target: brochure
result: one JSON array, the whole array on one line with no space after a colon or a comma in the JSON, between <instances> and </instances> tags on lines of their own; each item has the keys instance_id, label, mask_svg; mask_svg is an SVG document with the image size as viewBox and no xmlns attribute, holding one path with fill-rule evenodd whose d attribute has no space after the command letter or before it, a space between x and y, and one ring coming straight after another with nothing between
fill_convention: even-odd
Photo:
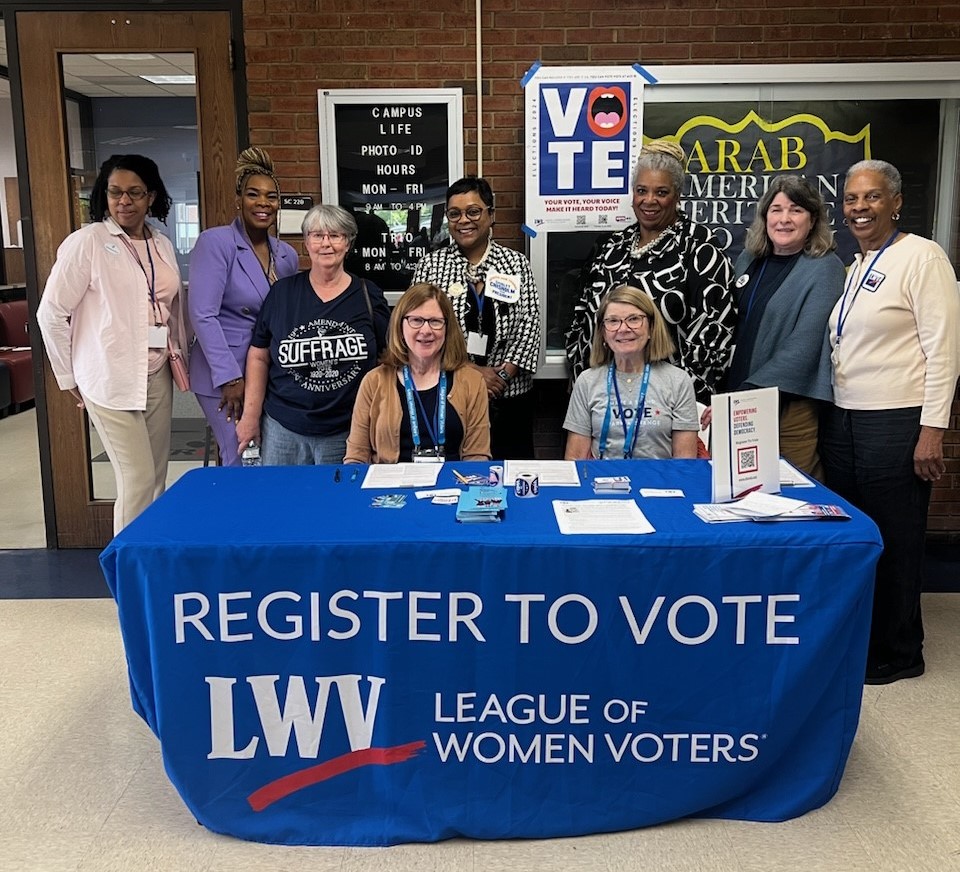
<instances>
[{"instance_id":1,"label":"brochure","mask_svg":"<svg viewBox=\"0 0 960 872\"><path fill-rule=\"evenodd\" d=\"M458 498L456 513L456 520L461 523L482 523L499 522L504 518L507 501L506 490L501 486L471 486L464 490Z\"/></svg>"},{"instance_id":2,"label":"brochure","mask_svg":"<svg viewBox=\"0 0 960 872\"><path fill-rule=\"evenodd\" d=\"M754 491L772 494L780 493L779 442L779 390L775 387L713 395L712 400L712 503L722 503L738 499Z\"/></svg>"}]
</instances>

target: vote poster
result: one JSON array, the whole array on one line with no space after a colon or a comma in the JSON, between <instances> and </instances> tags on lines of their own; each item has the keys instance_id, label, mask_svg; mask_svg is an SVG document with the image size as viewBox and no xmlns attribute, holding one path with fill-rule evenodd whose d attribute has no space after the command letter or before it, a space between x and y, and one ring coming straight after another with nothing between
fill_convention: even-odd
<instances>
[{"instance_id":1,"label":"vote poster","mask_svg":"<svg viewBox=\"0 0 960 872\"><path fill-rule=\"evenodd\" d=\"M543 231L600 229L616 229L634 221L630 197L631 181L630 175L642 143L644 78L635 67L536 67L524 79L525 150L526 164L526 231L534 236Z\"/></svg>"},{"instance_id":2,"label":"vote poster","mask_svg":"<svg viewBox=\"0 0 960 872\"><path fill-rule=\"evenodd\" d=\"M355 216L359 233L345 265L350 272L370 279L385 290L406 290L416 263L423 255L447 243L448 235L444 214L446 189L462 175L462 97L460 89L366 90L320 90L319 95L323 202L341 205Z\"/></svg>"}]
</instances>

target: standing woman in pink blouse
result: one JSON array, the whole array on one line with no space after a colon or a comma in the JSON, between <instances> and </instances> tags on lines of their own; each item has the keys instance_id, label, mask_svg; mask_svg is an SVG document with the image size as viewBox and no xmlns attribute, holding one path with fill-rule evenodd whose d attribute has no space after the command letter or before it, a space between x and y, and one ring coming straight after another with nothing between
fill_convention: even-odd
<instances>
[{"instance_id":1,"label":"standing woman in pink blouse","mask_svg":"<svg viewBox=\"0 0 960 872\"><path fill-rule=\"evenodd\" d=\"M148 216L165 222L172 203L153 160L140 155L113 155L103 163L90 195L91 224L72 233L61 245L36 314L48 357L59 387L71 393L88 412L115 472L117 495L114 511L114 533L119 532L164 491L170 449L172 402L170 351L184 349L186 332L181 310L181 280L174 249L170 241L147 223Z\"/></svg>"}]
</instances>

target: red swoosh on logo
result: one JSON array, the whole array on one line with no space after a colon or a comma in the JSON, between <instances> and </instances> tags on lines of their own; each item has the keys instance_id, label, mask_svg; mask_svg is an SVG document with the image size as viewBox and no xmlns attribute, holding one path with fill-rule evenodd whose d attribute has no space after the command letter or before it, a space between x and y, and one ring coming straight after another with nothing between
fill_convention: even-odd
<instances>
[{"instance_id":1,"label":"red swoosh on logo","mask_svg":"<svg viewBox=\"0 0 960 872\"><path fill-rule=\"evenodd\" d=\"M275 802L303 788L323 781L360 767L370 765L390 765L407 761L424 748L427 744L423 739L407 744L384 748L372 748L356 750L311 767L284 776L266 784L248 796L248 803L255 812L260 812Z\"/></svg>"}]
</instances>

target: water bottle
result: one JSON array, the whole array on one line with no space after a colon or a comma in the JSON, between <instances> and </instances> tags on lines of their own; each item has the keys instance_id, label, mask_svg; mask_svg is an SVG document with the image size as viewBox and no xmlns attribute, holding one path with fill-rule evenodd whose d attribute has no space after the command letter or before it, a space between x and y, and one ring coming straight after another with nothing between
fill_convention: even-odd
<instances>
[{"instance_id":1,"label":"water bottle","mask_svg":"<svg viewBox=\"0 0 960 872\"><path fill-rule=\"evenodd\" d=\"M242 466L246 467L257 466L261 466L261 460L260 447L255 441L251 440L247 446L243 450L241 456Z\"/></svg>"}]
</instances>

